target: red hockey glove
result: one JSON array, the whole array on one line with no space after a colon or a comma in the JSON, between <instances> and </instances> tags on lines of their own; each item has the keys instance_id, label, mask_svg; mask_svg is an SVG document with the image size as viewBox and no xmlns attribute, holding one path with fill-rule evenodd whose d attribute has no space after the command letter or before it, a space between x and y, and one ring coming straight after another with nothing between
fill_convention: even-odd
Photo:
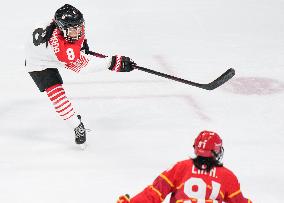
<instances>
[{"instance_id":1,"label":"red hockey glove","mask_svg":"<svg viewBox=\"0 0 284 203\"><path fill-rule=\"evenodd\" d=\"M121 195L117 201L117 203L130 203L130 198L128 194L122 196Z\"/></svg>"},{"instance_id":2,"label":"red hockey glove","mask_svg":"<svg viewBox=\"0 0 284 203\"><path fill-rule=\"evenodd\" d=\"M117 56L112 56L112 60L111 65L109 68L110 70L118 72L129 72L133 70L134 69L133 65L137 65L128 57L122 56L115 55Z\"/></svg>"}]
</instances>

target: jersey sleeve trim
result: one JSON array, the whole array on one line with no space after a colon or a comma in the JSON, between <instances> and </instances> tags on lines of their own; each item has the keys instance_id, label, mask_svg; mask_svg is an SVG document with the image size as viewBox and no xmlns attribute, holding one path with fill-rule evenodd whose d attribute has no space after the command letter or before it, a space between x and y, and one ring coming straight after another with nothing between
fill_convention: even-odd
<instances>
[{"instance_id":1,"label":"jersey sleeve trim","mask_svg":"<svg viewBox=\"0 0 284 203\"><path fill-rule=\"evenodd\" d=\"M220 190L220 192L219 192L223 200L225 197L224 193Z\"/></svg>"},{"instance_id":2,"label":"jersey sleeve trim","mask_svg":"<svg viewBox=\"0 0 284 203\"><path fill-rule=\"evenodd\" d=\"M160 177L166 181L171 187L176 187L174 185L165 175L161 174L160 173Z\"/></svg>"},{"instance_id":3,"label":"jersey sleeve trim","mask_svg":"<svg viewBox=\"0 0 284 203\"><path fill-rule=\"evenodd\" d=\"M176 189L179 189L183 187L184 185L184 183L180 184Z\"/></svg>"},{"instance_id":4,"label":"jersey sleeve trim","mask_svg":"<svg viewBox=\"0 0 284 203\"><path fill-rule=\"evenodd\" d=\"M232 198L237 195L241 193L241 190L239 190L229 195L228 198Z\"/></svg>"},{"instance_id":5,"label":"jersey sleeve trim","mask_svg":"<svg viewBox=\"0 0 284 203\"><path fill-rule=\"evenodd\" d=\"M148 186L151 188L149 189L152 189L159 197L161 201L162 203L164 199L163 200L161 192L152 185Z\"/></svg>"}]
</instances>

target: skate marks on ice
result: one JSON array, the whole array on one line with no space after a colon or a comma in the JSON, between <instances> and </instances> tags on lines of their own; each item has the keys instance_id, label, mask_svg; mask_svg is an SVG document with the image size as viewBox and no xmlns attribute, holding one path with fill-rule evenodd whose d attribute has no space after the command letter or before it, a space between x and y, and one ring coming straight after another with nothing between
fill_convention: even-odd
<instances>
[{"instance_id":1,"label":"skate marks on ice","mask_svg":"<svg viewBox=\"0 0 284 203\"><path fill-rule=\"evenodd\" d=\"M196 100L191 96L190 95L178 94L171 94L155 95L147 94L149 95L142 93L144 94L133 96L122 95L116 96L110 96L106 95L98 96L70 96L68 97L72 100L94 100L92 99L99 100L103 100L124 99L158 99L179 98L186 102L187 105L194 109L194 111L200 119L206 121L210 121L211 119L204 113L202 109L198 104ZM101 81L81 83L81 82L75 83L77 82L67 83L71 85L84 84L88 85L93 84L100 84L98 85L105 84L119 84L119 85L132 83L136 84L138 83L142 84L142 85L147 83L147 84L151 83L156 84L161 83L159 84L164 84L165 82L161 80L153 81L146 80L140 81Z\"/></svg>"},{"instance_id":2,"label":"skate marks on ice","mask_svg":"<svg viewBox=\"0 0 284 203\"><path fill-rule=\"evenodd\" d=\"M224 87L224 90L231 93L242 95L267 95L276 94L284 92L284 83L278 80L270 78L260 77L238 77L234 79Z\"/></svg>"},{"instance_id":3,"label":"skate marks on ice","mask_svg":"<svg viewBox=\"0 0 284 203\"><path fill-rule=\"evenodd\" d=\"M42 126L42 123L46 123L46 113L45 108L50 107L41 103L44 103L40 100L24 99L2 104L0 106L0 112L2 116L1 123L1 128L3 132L0 137L6 137L11 143L15 139L23 141L27 143L31 141L36 144L34 147L40 143L45 142L64 144L65 142L65 138L58 138L63 137L53 133L51 135L50 131L46 130L46 124Z\"/></svg>"},{"instance_id":4,"label":"skate marks on ice","mask_svg":"<svg viewBox=\"0 0 284 203\"><path fill-rule=\"evenodd\" d=\"M10 114L14 115L14 112L19 112L19 114L23 111L26 113L28 109L26 108L32 108L38 105L40 106L41 101L38 101L30 99L20 99L12 101L11 100L0 105L0 113L2 116L2 117Z\"/></svg>"},{"instance_id":5,"label":"skate marks on ice","mask_svg":"<svg viewBox=\"0 0 284 203\"><path fill-rule=\"evenodd\" d=\"M194 109L194 111L198 117L202 120L206 121L210 121L211 119L204 113L203 112L201 108L195 100L191 96L187 95L178 94L162 95L148 95L142 94L144 95L136 96L128 96L124 95L114 96L92 96L70 97L71 100L112 100L116 99L131 100L135 99L139 100L144 99L165 99L176 98L181 99L187 103L190 107Z\"/></svg>"},{"instance_id":6,"label":"skate marks on ice","mask_svg":"<svg viewBox=\"0 0 284 203\"><path fill-rule=\"evenodd\" d=\"M205 121L209 121L211 120L209 117L198 104L198 103L193 97L188 94L187 96L183 95L182 97L185 102L194 109L194 111L199 117L201 119ZM154 58L167 73L173 75L177 75L173 70L174 68L167 63L164 57L160 55L155 55Z\"/></svg>"},{"instance_id":7,"label":"skate marks on ice","mask_svg":"<svg viewBox=\"0 0 284 203\"><path fill-rule=\"evenodd\" d=\"M90 100L94 99L98 100L119 99L161 99L176 98L180 99L186 103L186 105L193 109L195 113L201 120L205 121L209 121L211 120L209 116L203 110L198 103L191 95L187 94L161 94L163 95L144 94L145 92L141 95L129 96L125 95L113 96L114 95L88 96L79 96L70 97L70 99L79 100ZM140 84L142 85L147 84L149 85L150 83L154 85L165 84L166 79L160 79L158 76L157 79L153 80L145 80L123 81L102 81L74 82L70 82L67 84L71 85L86 84L84 85L96 84L100 85L104 84L109 85L109 84L116 85L114 84L123 85L128 85L132 83L135 84ZM174 69L169 65L166 62L163 57L159 56L154 56L155 60L157 60L161 67L162 68L169 74L177 74L171 70Z\"/></svg>"},{"instance_id":8,"label":"skate marks on ice","mask_svg":"<svg viewBox=\"0 0 284 203\"><path fill-rule=\"evenodd\" d=\"M99 84L97 85L107 84L107 85L109 84L114 85L119 84L117 85L126 84L133 84L131 83L136 84L143 84L147 83L147 84L151 83L155 84L164 83L164 81L162 80L137 80L133 81L93 81L81 82L83 81L77 82L68 82L68 85L85 85L83 84L87 85L94 84L94 85Z\"/></svg>"}]
</instances>

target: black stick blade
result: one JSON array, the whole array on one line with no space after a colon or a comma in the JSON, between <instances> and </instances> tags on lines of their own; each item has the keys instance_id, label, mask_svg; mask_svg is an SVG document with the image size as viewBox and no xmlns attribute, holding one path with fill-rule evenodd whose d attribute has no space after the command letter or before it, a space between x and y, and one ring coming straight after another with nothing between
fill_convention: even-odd
<instances>
[{"instance_id":1,"label":"black stick blade","mask_svg":"<svg viewBox=\"0 0 284 203\"><path fill-rule=\"evenodd\" d=\"M203 84L201 88L208 90L213 90L222 85L232 78L235 74L235 70L232 68L229 69L216 79L210 83L207 84Z\"/></svg>"}]
</instances>

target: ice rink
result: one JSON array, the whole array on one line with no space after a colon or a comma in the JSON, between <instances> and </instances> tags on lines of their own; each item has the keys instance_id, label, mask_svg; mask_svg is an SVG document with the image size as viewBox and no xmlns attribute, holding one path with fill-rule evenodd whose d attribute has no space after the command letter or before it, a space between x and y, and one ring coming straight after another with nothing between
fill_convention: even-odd
<instances>
[{"instance_id":1,"label":"ice rink","mask_svg":"<svg viewBox=\"0 0 284 203\"><path fill-rule=\"evenodd\" d=\"M127 193L133 196L152 183L155 177L178 161L192 157L193 151L192 147L194 139L200 131L206 129L218 132L223 139L225 151L223 161L225 166L231 169L239 179L243 193L255 203L281 203L283 190L284 142L284 12L284 0L161 0L79 1L15 1L11 0L2 5L1 17L2 21L1 39L0 110L0 203L114 203L119 195ZM75 145L73 129L66 125L56 113L46 94L40 93L24 67L26 37L30 35L37 24L52 19L55 11L66 3L70 3L83 12L86 22L86 33L91 50L110 55L118 54L132 57L138 65L198 82L207 83L213 80L230 67L237 71L234 78L216 90L207 91L169 80L137 70L130 73L115 73L108 70L91 74L79 74L66 70L60 70L64 80L64 88L76 111L80 113L86 127L92 130L87 137L88 148L82 151Z\"/></svg>"}]
</instances>

